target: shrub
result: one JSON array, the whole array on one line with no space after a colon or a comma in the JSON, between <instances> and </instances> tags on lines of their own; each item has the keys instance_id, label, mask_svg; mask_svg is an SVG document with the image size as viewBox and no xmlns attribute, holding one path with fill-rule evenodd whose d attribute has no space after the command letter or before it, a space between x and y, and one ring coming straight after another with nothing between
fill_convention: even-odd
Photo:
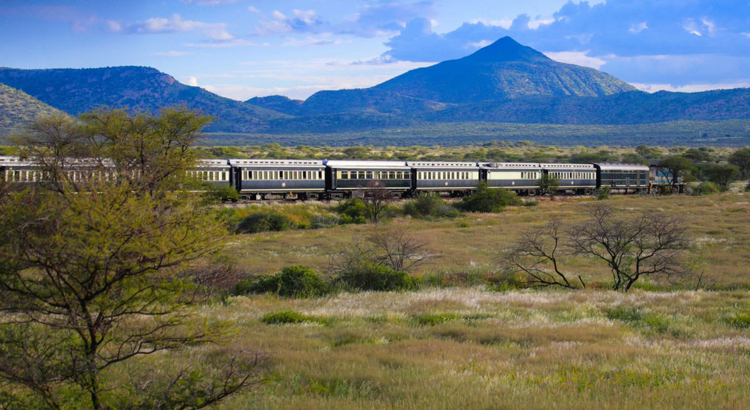
<instances>
[{"instance_id":1,"label":"shrub","mask_svg":"<svg viewBox=\"0 0 750 410\"><path fill-rule=\"evenodd\" d=\"M402 212L405 215L420 219L439 218L451 218L459 216L460 212L448 204L436 194L429 193L418 196L416 200L407 202L404 204Z\"/></svg>"},{"instance_id":2,"label":"shrub","mask_svg":"<svg viewBox=\"0 0 750 410\"><path fill-rule=\"evenodd\" d=\"M313 323L319 323L324 325L329 324L327 320L313 316L309 316L290 310L281 310L283 311L274 312L266 314L261 318L261 322L269 325L288 324L297 324L306 322Z\"/></svg>"},{"instance_id":3,"label":"shrub","mask_svg":"<svg viewBox=\"0 0 750 410\"><path fill-rule=\"evenodd\" d=\"M745 191L746 191L750 192L750 181L746 187L745 186Z\"/></svg>"},{"instance_id":4,"label":"shrub","mask_svg":"<svg viewBox=\"0 0 750 410\"><path fill-rule=\"evenodd\" d=\"M611 188L608 186L602 186L597 192L597 200L606 200L610 198L610 194Z\"/></svg>"},{"instance_id":5,"label":"shrub","mask_svg":"<svg viewBox=\"0 0 750 410\"><path fill-rule=\"evenodd\" d=\"M356 266L351 267L339 274L337 280L346 287L351 289L369 291L397 291L416 290L418 285L418 279L410 276L408 273L402 271L398 272L384 266L369 262L364 262Z\"/></svg>"},{"instance_id":6,"label":"shrub","mask_svg":"<svg viewBox=\"0 0 750 410\"><path fill-rule=\"evenodd\" d=\"M254 213L241 220L237 227L237 233L253 233L273 231L283 231L294 227L293 223L287 216L267 211L259 211L261 212Z\"/></svg>"},{"instance_id":7,"label":"shrub","mask_svg":"<svg viewBox=\"0 0 750 410\"><path fill-rule=\"evenodd\" d=\"M703 182L692 189L692 194L697 196L714 194L720 192L720 189L714 183L710 182Z\"/></svg>"},{"instance_id":8,"label":"shrub","mask_svg":"<svg viewBox=\"0 0 750 410\"><path fill-rule=\"evenodd\" d=\"M463 198L461 202L457 204L457 208L470 212L500 212L504 207L521 205L522 202L515 193L504 189L497 189L489 188L486 182L479 182L477 190L474 194Z\"/></svg>"},{"instance_id":9,"label":"shrub","mask_svg":"<svg viewBox=\"0 0 750 410\"><path fill-rule=\"evenodd\" d=\"M237 294L260 293L274 293L280 296L287 297L312 297L323 296L329 292L330 288L323 278L311 269L301 266L292 266L283 268L281 272L272 276L263 276L257 277L254 281L250 280L242 281L235 286L233 293Z\"/></svg>"},{"instance_id":10,"label":"shrub","mask_svg":"<svg viewBox=\"0 0 750 410\"><path fill-rule=\"evenodd\" d=\"M626 322L637 322L643 319L643 315L639 309L628 306L620 306L607 310L605 313L608 318L612 320L618 320Z\"/></svg>"},{"instance_id":11,"label":"shrub","mask_svg":"<svg viewBox=\"0 0 750 410\"><path fill-rule=\"evenodd\" d=\"M348 224L352 223L357 224L362 224L366 223L367 207L365 203L360 199L356 198L352 198L342 202L336 207L336 211L341 215L340 223L344 224Z\"/></svg>"},{"instance_id":12,"label":"shrub","mask_svg":"<svg viewBox=\"0 0 750 410\"><path fill-rule=\"evenodd\" d=\"M225 186L219 187L209 186L204 195L204 199L209 202L235 202L240 199L240 195L234 187L229 186Z\"/></svg>"},{"instance_id":13,"label":"shrub","mask_svg":"<svg viewBox=\"0 0 750 410\"><path fill-rule=\"evenodd\" d=\"M461 317L455 314L443 313L423 313L416 315L412 316L412 320L417 324L423 326L433 326L456 320L460 319Z\"/></svg>"}]
</instances>

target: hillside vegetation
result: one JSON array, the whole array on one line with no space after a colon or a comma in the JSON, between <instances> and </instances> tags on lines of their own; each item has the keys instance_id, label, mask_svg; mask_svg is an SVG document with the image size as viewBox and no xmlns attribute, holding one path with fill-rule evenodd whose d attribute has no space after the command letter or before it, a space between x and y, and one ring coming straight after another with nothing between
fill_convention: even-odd
<instances>
[{"instance_id":1,"label":"hillside vegetation","mask_svg":"<svg viewBox=\"0 0 750 410\"><path fill-rule=\"evenodd\" d=\"M62 112L30 96L22 91L0 84L0 137L5 136L21 131L22 128L30 124L37 116L46 116L56 114L62 114Z\"/></svg>"}]
</instances>

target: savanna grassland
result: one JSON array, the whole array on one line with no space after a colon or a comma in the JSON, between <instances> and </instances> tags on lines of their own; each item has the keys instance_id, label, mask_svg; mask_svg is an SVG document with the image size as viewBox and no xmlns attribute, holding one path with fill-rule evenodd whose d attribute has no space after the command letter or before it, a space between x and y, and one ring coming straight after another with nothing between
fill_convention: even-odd
<instances>
[{"instance_id":1,"label":"savanna grassland","mask_svg":"<svg viewBox=\"0 0 750 410\"><path fill-rule=\"evenodd\" d=\"M237 395L222 404L222 408L311 409L454 408L748 408L747 387L750 379L750 236L750 193L732 192L708 196L618 197L605 202L621 211L650 210L677 214L684 219L693 242L692 264L710 279L708 288L696 289L689 282L675 288L666 282L646 280L628 293L607 291L608 268L590 259L565 258L563 270L584 276L589 283L586 290L510 289L493 286L482 280L496 273L499 251L511 245L525 229L541 225L557 214L570 225L581 221L593 200L564 198L529 207L509 207L500 214L468 214L454 219L426 221L398 218L387 223L408 225L412 234L425 241L434 258L413 273L423 278L419 291L339 293L317 298L283 298L271 295L236 296L200 307L195 313L196 323L229 323L227 347L263 351L265 356L264 381L253 391ZM244 269L256 274L270 274L287 265L302 264L324 274L331 254L344 245L369 235L372 225L348 225L331 228L237 235L226 249ZM200 351L142 359L139 365L157 369L192 360L210 360ZM328 212L325 204L272 205L291 215ZM273 321L278 314L294 320Z\"/></svg>"}]
</instances>

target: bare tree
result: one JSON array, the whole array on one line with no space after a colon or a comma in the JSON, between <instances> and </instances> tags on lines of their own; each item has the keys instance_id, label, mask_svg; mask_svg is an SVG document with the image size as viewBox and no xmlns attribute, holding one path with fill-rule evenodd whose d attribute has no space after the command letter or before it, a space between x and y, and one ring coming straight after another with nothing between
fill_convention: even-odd
<instances>
[{"instance_id":1,"label":"bare tree","mask_svg":"<svg viewBox=\"0 0 750 410\"><path fill-rule=\"evenodd\" d=\"M558 258L564 244L562 222L559 218L555 217L545 226L523 232L520 240L503 254L501 258L504 264L511 270L515 272L523 272L530 278L528 283L533 286L558 286L576 290L577 286L569 281L565 273L561 271ZM581 286L585 288L585 284L582 278L578 276Z\"/></svg>"},{"instance_id":2,"label":"bare tree","mask_svg":"<svg viewBox=\"0 0 750 410\"><path fill-rule=\"evenodd\" d=\"M381 226L376 226L373 232L367 240L375 246L375 258L379 263L396 271L409 271L421 264L434 257L427 249L427 244L410 233L406 225L400 224L401 225Z\"/></svg>"},{"instance_id":3,"label":"bare tree","mask_svg":"<svg viewBox=\"0 0 750 410\"><path fill-rule=\"evenodd\" d=\"M371 181L362 192L362 201L364 202L366 209L366 218L371 222L377 223L381 220L387 210L387 204L394 200L391 192L386 188L382 182L378 181Z\"/></svg>"},{"instance_id":4,"label":"bare tree","mask_svg":"<svg viewBox=\"0 0 750 410\"><path fill-rule=\"evenodd\" d=\"M590 210L590 220L570 230L571 245L576 255L590 256L605 261L611 270L614 290L628 291L637 280L644 276L663 275L667 277L684 274L685 270L681 263L682 253L689 245L684 224L680 219L653 212L642 213L633 217L618 217L614 209L607 206L598 206Z\"/></svg>"}]
</instances>

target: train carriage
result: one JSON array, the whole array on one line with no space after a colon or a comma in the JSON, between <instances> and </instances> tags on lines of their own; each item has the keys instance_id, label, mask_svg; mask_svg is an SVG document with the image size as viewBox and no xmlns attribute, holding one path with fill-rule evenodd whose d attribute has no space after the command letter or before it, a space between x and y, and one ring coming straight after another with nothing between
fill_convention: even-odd
<instances>
[{"instance_id":1,"label":"train carriage","mask_svg":"<svg viewBox=\"0 0 750 410\"><path fill-rule=\"evenodd\" d=\"M644 165L632 164L621 164L608 163L604 164L593 164L598 171L597 184L597 188L609 186L612 193L643 193L648 191L649 187L649 167Z\"/></svg>"},{"instance_id":2,"label":"train carriage","mask_svg":"<svg viewBox=\"0 0 750 410\"><path fill-rule=\"evenodd\" d=\"M544 173L558 180L559 183L558 192L571 192L577 194L591 194L597 187L597 170L593 164L540 164Z\"/></svg>"},{"instance_id":3,"label":"train carriage","mask_svg":"<svg viewBox=\"0 0 750 410\"><path fill-rule=\"evenodd\" d=\"M531 194L536 194L539 189L539 183L541 179L543 170L538 163L487 163L482 165L483 177L487 182L488 186L494 188L503 188L520 193Z\"/></svg>"},{"instance_id":4,"label":"train carriage","mask_svg":"<svg viewBox=\"0 0 750 410\"><path fill-rule=\"evenodd\" d=\"M411 193L412 171L405 162L395 161L350 161L333 160L326 161L327 183L326 188L332 197L338 197L351 196L372 187L381 187L390 191L393 197L406 196Z\"/></svg>"},{"instance_id":5,"label":"train carriage","mask_svg":"<svg viewBox=\"0 0 750 410\"><path fill-rule=\"evenodd\" d=\"M204 159L196 161L196 167L187 172L188 176L195 178L215 187L225 187L232 186L233 180L232 171L231 167L226 159Z\"/></svg>"},{"instance_id":6,"label":"train carriage","mask_svg":"<svg viewBox=\"0 0 750 410\"><path fill-rule=\"evenodd\" d=\"M456 195L461 195L475 188L480 180L480 168L477 163L469 162L426 162L415 161L413 162L407 162L407 166L411 167L412 173L412 186L414 191L446 192Z\"/></svg>"},{"instance_id":7,"label":"train carriage","mask_svg":"<svg viewBox=\"0 0 750 410\"><path fill-rule=\"evenodd\" d=\"M10 183L19 183L34 182L40 179L39 173L35 164L29 161L23 160L18 157L6 156L0 156L0 180Z\"/></svg>"},{"instance_id":8,"label":"train carriage","mask_svg":"<svg viewBox=\"0 0 750 410\"><path fill-rule=\"evenodd\" d=\"M234 174L235 187L241 195L256 199L262 199L269 195L280 196L287 198L298 198L302 199L313 198L322 199L326 189L325 168L323 161L315 160L273 160L233 159L228 161L232 167Z\"/></svg>"}]
</instances>

